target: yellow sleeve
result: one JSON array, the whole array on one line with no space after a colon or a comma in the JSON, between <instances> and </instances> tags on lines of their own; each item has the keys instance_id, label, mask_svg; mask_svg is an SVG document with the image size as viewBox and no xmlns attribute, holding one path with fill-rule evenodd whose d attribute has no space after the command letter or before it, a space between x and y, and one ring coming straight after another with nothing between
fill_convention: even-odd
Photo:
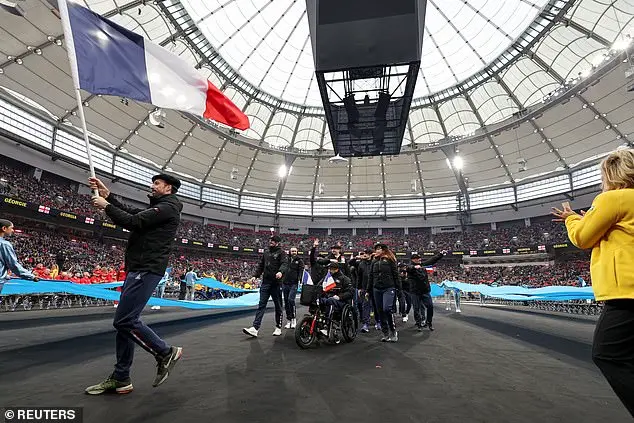
<instances>
[{"instance_id":1,"label":"yellow sleeve","mask_svg":"<svg viewBox=\"0 0 634 423\"><path fill-rule=\"evenodd\" d=\"M601 239L605 234L617 221L620 207L620 197L617 191L608 191L597 196L593 202L592 206L584 216L574 215L568 217L565 222L569 238L578 248L585 249L593 248Z\"/></svg>"}]
</instances>

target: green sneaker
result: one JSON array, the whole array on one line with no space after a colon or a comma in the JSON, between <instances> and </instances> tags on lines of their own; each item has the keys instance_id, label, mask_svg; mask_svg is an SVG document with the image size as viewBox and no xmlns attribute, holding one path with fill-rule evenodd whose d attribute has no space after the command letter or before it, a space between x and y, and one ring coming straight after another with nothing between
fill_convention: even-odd
<instances>
[{"instance_id":1,"label":"green sneaker","mask_svg":"<svg viewBox=\"0 0 634 423\"><path fill-rule=\"evenodd\" d=\"M106 380L101 383L96 385L90 386L86 388L85 393L91 395L100 395L106 393L126 394L131 392L133 390L133 386L130 378L120 381L113 378L113 374L106 379Z\"/></svg>"}]
</instances>

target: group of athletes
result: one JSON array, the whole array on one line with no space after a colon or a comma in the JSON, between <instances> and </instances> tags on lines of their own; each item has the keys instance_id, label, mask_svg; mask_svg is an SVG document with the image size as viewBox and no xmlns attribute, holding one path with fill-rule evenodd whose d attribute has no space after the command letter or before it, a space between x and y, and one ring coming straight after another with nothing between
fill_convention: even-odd
<instances>
[{"instance_id":1,"label":"group of athletes","mask_svg":"<svg viewBox=\"0 0 634 423\"><path fill-rule=\"evenodd\" d=\"M375 329L382 332L381 342L398 342L395 318L399 315L407 323L412 307L414 312L415 327L420 331L426 328L433 332L433 313L434 309L427 267L433 265L446 255L445 250L425 260L417 254L412 255L410 264L398 263L394 254L386 244L380 243L346 260L340 245L333 246L327 255L322 257L318 251L319 239L315 239L309 254L309 262L305 263L299 255L297 247L291 247L288 256L281 246L281 237L275 235L270 238L268 250L264 252L253 278L261 278L260 299L252 327L242 329L247 336L257 337L268 301L272 298L275 308L275 325L274 336L282 335L283 316L282 303L286 313L286 329L296 328L296 310L295 301L298 285L306 282L305 271L309 271L311 283L320 284L335 282L333 288L324 292L323 304L330 308L330 312L342 309L346 303L352 302L357 306L362 333L369 333L372 313L375 321ZM459 294L448 290L445 299L455 298L456 311L460 313ZM445 307L451 307L448 301Z\"/></svg>"}]
</instances>

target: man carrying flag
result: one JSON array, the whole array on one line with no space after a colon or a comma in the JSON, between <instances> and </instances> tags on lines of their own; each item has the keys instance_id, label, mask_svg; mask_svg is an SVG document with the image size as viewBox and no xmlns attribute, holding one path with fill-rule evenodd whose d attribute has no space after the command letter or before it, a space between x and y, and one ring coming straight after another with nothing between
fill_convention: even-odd
<instances>
[{"instance_id":1,"label":"man carrying flag","mask_svg":"<svg viewBox=\"0 0 634 423\"><path fill-rule=\"evenodd\" d=\"M322 304L326 306L328 310L328 317L331 318L334 311L341 311L343 308L346 302L353 298L353 286L350 278L349 278L340 271L340 263L334 261L329 263L328 268L328 272L323 282L322 286L325 298L323 299ZM327 329L321 329L322 334L328 337L329 335Z\"/></svg>"}]
</instances>

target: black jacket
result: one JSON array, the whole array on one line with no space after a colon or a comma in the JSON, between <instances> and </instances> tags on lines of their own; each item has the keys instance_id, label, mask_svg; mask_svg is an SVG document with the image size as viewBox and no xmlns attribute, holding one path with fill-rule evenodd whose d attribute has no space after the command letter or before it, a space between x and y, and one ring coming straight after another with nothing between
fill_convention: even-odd
<instances>
[{"instance_id":1,"label":"black jacket","mask_svg":"<svg viewBox=\"0 0 634 423\"><path fill-rule=\"evenodd\" d=\"M338 262L340 267L339 268L348 278L352 278L351 277L349 266L343 254L338 257L338 259L331 253L330 252L327 256L328 261L335 259L337 259Z\"/></svg>"},{"instance_id":2,"label":"black jacket","mask_svg":"<svg viewBox=\"0 0 634 423\"><path fill-rule=\"evenodd\" d=\"M431 290L428 275L425 266L432 265L444 257L442 253L439 253L429 259L421 262L419 269L412 265L407 267L407 277L410 287L412 293L418 295L428 294Z\"/></svg>"},{"instance_id":3,"label":"black jacket","mask_svg":"<svg viewBox=\"0 0 634 423\"><path fill-rule=\"evenodd\" d=\"M369 281L368 283L369 289L381 289L396 288L400 287L398 270L396 263L386 258L377 259L372 261L369 274Z\"/></svg>"},{"instance_id":4,"label":"black jacket","mask_svg":"<svg viewBox=\"0 0 634 423\"><path fill-rule=\"evenodd\" d=\"M262 276L263 283L267 283L277 282L276 275L280 271L284 276L288 271L289 264L286 253L278 246L276 247L270 247L263 255L255 274L254 275L256 278Z\"/></svg>"},{"instance_id":5,"label":"black jacket","mask_svg":"<svg viewBox=\"0 0 634 423\"><path fill-rule=\"evenodd\" d=\"M407 275L403 275L402 273L399 273L399 285L400 285L399 289L402 291L409 293L411 290L410 284Z\"/></svg>"},{"instance_id":6,"label":"black jacket","mask_svg":"<svg viewBox=\"0 0 634 423\"><path fill-rule=\"evenodd\" d=\"M341 301L347 301L353 298L354 290L353 292L354 287L352 285L351 279L344 274L340 271L332 275L334 280L336 283L336 287L326 293L328 297L331 296L338 295Z\"/></svg>"},{"instance_id":7,"label":"black jacket","mask_svg":"<svg viewBox=\"0 0 634 423\"><path fill-rule=\"evenodd\" d=\"M329 260L325 258L321 258L318 253L317 247L312 247L310 251L310 257L309 255L311 270L311 278L315 284L319 283L327 274L327 265L329 262Z\"/></svg>"},{"instance_id":8,"label":"black jacket","mask_svg":"<svg viewBox=\"0 0 634 423\"><path fill-rule=\"evenodd\" d=\"M107 197L109 204L105 209L106 213L114 223L130 231L129 237L125 254L125 271L130 272L140 272L145 271L157 274L163 275L168 265L169 256L180 221L180 216L183 206L174 193L158 197L150 197L150 206L144 209L122 204L112 194Z\"/></svg>"},{"instance_id":9,"label":"black jacket","mask_svg":"<svg viewBox=\"0 0 634 423\"><path fill-rule=\"evenodd\" d=\"M369 273L371 262L370 260L365 260L353 259L349 261L350 265L355 267L356 271L356 279L352 281L355 283L355 288L358 289L367 290L369 281Z\"/></svg>"},{"instance_id":10,"label":"black jacket","mask_svg":"<svg viewBox=\"0 0 634 423\"><path fill-rule=\"evenodd\" d=\"M298 283L301 279L303 274L304 267L304 263L302 259L298 256L289 256L288 270L285 274L284 280L284 284L290 285L294 285Z\"/></svg>"}]
</instances>

